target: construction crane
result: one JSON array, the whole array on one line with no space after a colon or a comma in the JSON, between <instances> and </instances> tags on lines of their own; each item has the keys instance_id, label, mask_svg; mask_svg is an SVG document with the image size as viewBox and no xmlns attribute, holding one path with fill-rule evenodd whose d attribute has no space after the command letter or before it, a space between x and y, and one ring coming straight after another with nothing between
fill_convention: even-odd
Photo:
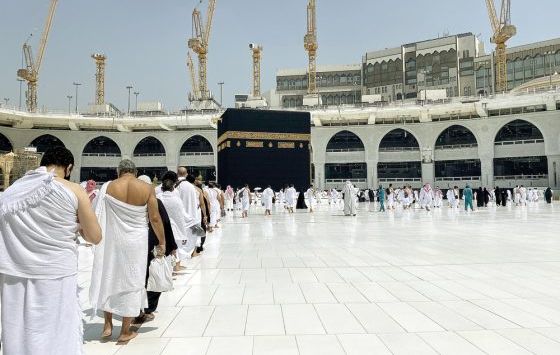
<instances>
[{"instance_id":1,"label":"construction crane","mask_svg":"<svg viewBox=\"0 0 560 355\"><path fill-rule=\"evenodd\" d=\"M496 92L503 92L507 90L507 61L506 44L509 39L516 35L516 27L511 24L511 0L502 0L501 2L500 17L498 17L495 6L494 0L486 0L489 17L493 33L491 40L492 43L496 44L496 50L495 54L496 58Z\"/></svg>"},{"instance_id":2,"label":"construction crane","mask_svg":"<svg viewBox=\"0 0 560 355\"><path fill-rule=\"evenodd\" d=\"M101 105L105 104L105 93L104 89L105 85L105 72L106 56L103 54L99 54L98 53L90 55L95 60L96 64L96 72L95 76L96 80L96 86L95 105Z\"/></svg>"},{"instance_id":3,"label":"construction crane","mask_svg":"<svg viewBox=\"0 0 560 355\"><path fill-rule=\"evenodd\" d=\"M209 40L212 27L212 22L215 9L216 0L209 0L206 23L204 27L201 18L201 13L196 7L192 14L193 37L188 40L188 47L194 51L198 56L198 60L199 68L198 72L199 76L198 85L200 93L200 100L210 100L210 93L208 89L207 76L207 59Z\"/></svg>"},{"instance_id":4,"label":"construction crane","mask_svg":"<svg viewBox=\"0 0 560 355\"><path fill-rule=\"evenodd\" d=\"M307 8L307 32L304 38L304 47L308 54L309 59L308 74L308 94L317 94L316 76L317 78L316 67L316 58L318 46L317 40L316 25L316 0L309 0Z\"/></svg>"},{"instance_id":5,"label":"construction crane","mask_svg":"<svg viewBox=\"0 0 560 355\"><path fill-rule=\"evenodd\" d=\"M29 112L36 112L37 108L37 88L39 72L45 52L49 34L55 13L58 0L51 0L47 18L40 42L39 49L36 59L33 58L31 47L27 42L23 45L23 52L26 67L18 70L17 72L17 76L26 81L28 85L28 89L26 93L26 105Z\"/></svg>"},{"instance_id":6,"label":"construction crane","mask_svg":"<svg viewBox=\"0 0 560 355\"><path fill-rule=\"evenodd\" d=\"M189 71L191 83L191 92L189 96L189 101L193 101L200 100L200 93L197 80L196 77L196 72L190 51L188 52L187 65Z\"/></svg>"},{"instance_id":7,"label":"construction crane","mask_svg":"<svg viewBox=\"0 0 560 355\"><path fill-rule=\"evenodd\" d=\"M252 96L255 98L261 98L261 66L260 66L263 47L257 44L251 43L249 47L252 53L253 65L253 87Z\"/></svg>"}]
</instances>

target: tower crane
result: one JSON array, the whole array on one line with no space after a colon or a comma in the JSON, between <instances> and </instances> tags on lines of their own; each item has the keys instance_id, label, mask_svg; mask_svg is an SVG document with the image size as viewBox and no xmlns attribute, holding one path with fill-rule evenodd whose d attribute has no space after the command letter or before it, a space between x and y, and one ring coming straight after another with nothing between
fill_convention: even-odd
<instances>
[{"instance_id":1,"label":"tower crane","mask_svg":"<svg viewBox=\"0 0 560 355\"><path fill-rule=\"evenodd\" d=\"M189 71L191 83L191 92L189 95L189 100L192 101L200 100L200 93L198 83L196 77L196 71L190 51L188 52L187 65Z\"/></svg>"},{"instance_id":2,"label":"tower crane","mask_svg":"<svg viewBox=\"0 0 560 355\"><path fill-rule=\"evenodd\" d=\"M37 106L37 88L39 72L45 52L49 34L55 13L58 0L51 0L47 18L40 42L39 49L36 59L33 58L31 47L27 42L23 45L23 51L26 67L18 70L17 72L17 76L26 81L28 85L28 89L26 93L26 105L29 112L36 112Z\"/></svg>"},{"instance_id":3,"label":"tower crane","mask_svg":"<svg viewBox=\"0 0 560 355\"><path fill-rule=\"evenodd\" d=\"M316 58L318 46L317 40L316 15L316 0L309 0L307 8L307 32L304 38L304 47L308 54L309 61L308 70L308 94L317 94L317 90L316 79L317 75L316 70Z\"/></svg>"},{"instance_id":4,"label":"tower crane","mask_svg":"<svg viewBox=\"0 0 560 355\"><path fill-rule=\"evenodd\" d=\"M96 75L95 73L96 81L96 86L95 105L101 105L105 104L105 93L104 89L105 85L105 73L106 55L97 53L90 56L95 60L96 64Z\"/></svg>"},{"instance_id":5,"label":"tower crane","mask_svg":"<svg viewBox=\"0 0 560 355\"><path fill-rule=\"evenodd\" d=\"M200 93L200 100L210 100L210 93L208 89L207 76L207 59L209 40L212 27L212 22L215 9L216 0L209 0L206 23L203 25L200 12L196 7L192 14L193 37L188 40L188 47L194 51L198 56L199 72L198 71L199 76L198 85Z\"/></svg>"},{"instance_id":6,"label":"tower crane","mask_svg":"<svg viewBox=\"0 0 560 355\"><path fill-rule=\"evenodd\" d=\"M263 47L257 44L251 43L249 47L252 53L253 65L253 87L252 96L255 98L261 98L261 58Z\"/></svg>"},{"instance_id":7,"label":"tower crane","mask_svg":"<svg viewBox=\"0 0 560 355\"><path fill-rule=\"evenodd\" d=\"M515 26L511 24L511 0L502 0L501 3L500 16L498 17L495 6L494 0L486 0L486 4L493 33L490 41L496 45L496 71L496 92L502 92L507 90L507 61L506 44L509 39L516 35L517 31Z\"/></svg>"}]
</instances>

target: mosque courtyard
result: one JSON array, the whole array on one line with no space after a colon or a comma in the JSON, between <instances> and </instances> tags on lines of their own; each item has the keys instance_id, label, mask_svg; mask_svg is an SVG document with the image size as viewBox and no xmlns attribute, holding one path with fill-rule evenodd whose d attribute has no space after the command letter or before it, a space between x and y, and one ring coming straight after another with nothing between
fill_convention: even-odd
<instances>
[{"instance_id":1,"label":"mosque courtyard","mask_svg":"<svg viewBox=\"0 0 560 355\"><path fill-rule=\"evenodd\" d=\"M85 349L87 355L177 355L366 354L422 355L427 354L560 354L560 238L558 234L560 206L541 203L531 206L482 209L473 213L455 212L446 207L429 212L421 210L378 213L370 205L361 204L357 217L344 217L340 211L324 204L314 213L300 212L290 215L282 211L274 211L273 217L264 217L260 208L255 207L248 219L228 216L220 229L207 238L204 253L187 264L189 270L177 276L174 291L162 295L155 320L141 325L137 338L126 345L100 341L102 318L90 318L91 310L87 298L92 258L91 249L80 246L80 298L86 312ZM118 322L113 332L115 340L120 328Z\"/></svg>"}]
</instances>

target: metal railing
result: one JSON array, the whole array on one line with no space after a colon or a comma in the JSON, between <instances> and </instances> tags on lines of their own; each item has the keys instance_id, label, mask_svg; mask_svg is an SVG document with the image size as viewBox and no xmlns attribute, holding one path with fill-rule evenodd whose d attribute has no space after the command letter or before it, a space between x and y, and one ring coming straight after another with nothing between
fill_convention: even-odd
<instances>
[{"instance_id":1,"label":"metal railing","mask_svg":"<svg viewBox=\"0 0 560 355\"><path fill-rule=\"evenodd\" d=\"M467 176L465 177L437 177L434 179L438 182L453 181L480 181L482 177L478 176Z\"/></svg>"},{"instance_id":2,"label":"metal railing","mask_svg":"<svg viewBox=\"0 0 560 355\"><path fill-rule=\"evenodd\" d=\"M136 153L138 154L133 154L134 157L165 157L166 155L166 153Z\"/></svg>"},{"instance_id":3,"label":"metal railing","mask_svg":"<svg viewBox=\"0 0 560 355\"><path fill-rule=\"evenodd\" d=\"M119 153L83 153L82 156L85 157L120 157L123 156Z\"/></svg>"},{"instance_id":4,"label":"metal railing","mask_svg":"<svg viewBox=\"0 0 560 355\"><path fill-rule=\"evenodd\" d=\"M361 147L363 148L350 148L332 149L327 149L326 151L327 153L344 152L361 152L365 151L365 148Z\"/></svg>"},{"instance_id":5,"label":"metal railing","mask_svg":"<svg viewBox=\"0 0 560 355\"><path fill-rule=\"evenodd\" d=\"M420 178L378 178L379 182L421 182L422 179Z\"/></svg>"},{"instance_id":6,"label":"metal railing","mask_svg":"<svg viewBox=\"0 0 560 355\"><path fill-rule=\"evenodd\" d=\"M474 148L478 147L478 144L476 143L472 143L468 144L462 144L442 145L436 145L435 148L437 150L458 149L469 148Z\"/></svg>"},{"instance_id":7,"label":"metal railing","mask_svg":"<svg viewBox=\"0 0 560 355\"><path fill-rule=\"evenodd\" d=\"M379 152L396 152L415 151L420 151L420 148L418 147L380 147L379 150Z\"/></svg>"},{"instance_id":8,"label":"metal railing","mask_svg":"<svg viewBox=\"0 0 560 355\"><path fill-rule=\"evenodd\" d=\"M531 144L544 143L544 139L531 139L527 140L517 140L503 141L495 142L495 145L514 145L527 144Z\"/></svg>"},{"instance_id":9,"label":"metal railing","mask_svg":"<svg viewBox=\"0 0 560 355\"><path fill-rule=\"evenodd\" d=\"M514 175L494 176L495 180L531 180L548 179L548 174L538 174L536 175Z\"/></svg>"},{"instance_id":10,"label":"metal railing","mask_svg":"<svg viewBox=\"0 0 560 355\"><path fill-rule=\"evenodd\" d=\"M215 154L212 152L180 152L180 156L211 156Z\"/></svg>"},{"instance_id":11,"label":"metal railing","mask_svg":"<svg viewBox=\"0 0 560 355\"><path fill-rule=\"evenodd\" d=\"M367 179L354 179L351 178L347 179L326 179L326 182L329 183L343 183L347 181L349 181L353 183L366 183L367 181Z\"/></svg>"}]
</instances>

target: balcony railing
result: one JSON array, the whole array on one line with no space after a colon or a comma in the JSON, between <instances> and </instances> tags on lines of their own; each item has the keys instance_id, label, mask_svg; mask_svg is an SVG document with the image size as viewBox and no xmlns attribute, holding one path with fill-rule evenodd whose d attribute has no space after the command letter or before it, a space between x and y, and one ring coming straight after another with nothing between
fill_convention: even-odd
<instances>
[{"instance_id":1,"label":"balcony railing","mask_svg":"<svg viewBox=\"0 0 560 355\"><path fill-rule=\"evenodd\" d=\"M119 153L83 153L82 156L85 157L120 157L123 156Z\"/></svg>"},{"instance_id":2,"label":"balcony railing","mask_svg":"<svg viewBox=\"0 0 560 355\"><path fill-rule=\"evenodd\" d=\"M167 155L164 153L136 153L138 154L133 154L134 157L164 157Z\"/></svg>"},{"instance_id":3,"label":"balcony railing","mask_svg":"<svg viewBox=\"0 0 560 355\"><path fill-rule=\"evenodd\" d=\"M395 182L421 182L422 179L420 178L378 178L379 182L386 182L390 183Z\"/></svg>"},{"instance_id":4,"label":"balcony railing","mask_svg":"<svg viewBox=\"0 0 560 355\"><path fill-rule=\"evenodd\" d=\"M438 145L434 148L437 150L441 150L458 149L470 148L474 148L478 147L478 144L476 143L472 143L470 144L462 144L442 145Z\"/></svg>"},{"instance_id":5,"label":"balcony railing","mask_svg":"<svg viewBox=\"0 0 560 355\"><path fill-rule=\"evenodd\" d=\"M515 140L505 141L495 142L495 144L496 146L501 145L512 145L531 144L544 143L544 139L531 139L529 140Z\"/></svg>"},{"instance_id":6,"label":"balcony railing","mask_svg":"<svg viewBox=\"0 0 560 355\"><path fill-rule=\"evenodd\" d=\"M533 180L548 179L548 175L546 174L539 174L535 175L514 175L494 176L495 180Z\"/></svg>"},{"instance_id":7,"label":"balcony railing","mask_svg":"<svg viewBox=\"0 0 560 355\"><path fill-rule=\"evenodd\" d=\"M379 150L381 152L396 152L415 151L420 151L420 148L418 147L380 147Z\"/></svg>"},{"instance_id":8,"label":"balcony railing","mask_svg":"<svg viewBox=\"0 0 560 355\"><path fill-rule=\"evenodd\" d=\"M349 181L353 183L366 183L367 181L367 179L355 179L349 178L351 179L326 179L326 182L329 183L344 183L347 181Z\"/></svg>"},{"instance_id":9,"label":"balcony railing","mask_svg":"<svg viewBox=\"0 0 560 355\"><path fill-rule=\"evenodd\" d=\"M215 153L211 152L180 152L180 156L211 156Z\"/></svg>"},{"instance_id":10,"label":"balcony railing","mask_svg":"<svg viewBox=\"0 0 560 355\"><path fill-rule=\"evenodd\" d=\"M329 153L340 152L362 152L366 150L363 148L342 148L340 149L328 149L325 151Z\"/></svg>"},{"instance_id":11,"label":"balcony railing","mask_svg":"<svg viewBox=\"0 0 560 355\"><path fill-rule=\"evenodd\" d=\"M436 179L434 179L438 182L449 181L480 181L482 177L478 176L465 176L463 177L436 177Z\"/></svg>"}]
</instances>

